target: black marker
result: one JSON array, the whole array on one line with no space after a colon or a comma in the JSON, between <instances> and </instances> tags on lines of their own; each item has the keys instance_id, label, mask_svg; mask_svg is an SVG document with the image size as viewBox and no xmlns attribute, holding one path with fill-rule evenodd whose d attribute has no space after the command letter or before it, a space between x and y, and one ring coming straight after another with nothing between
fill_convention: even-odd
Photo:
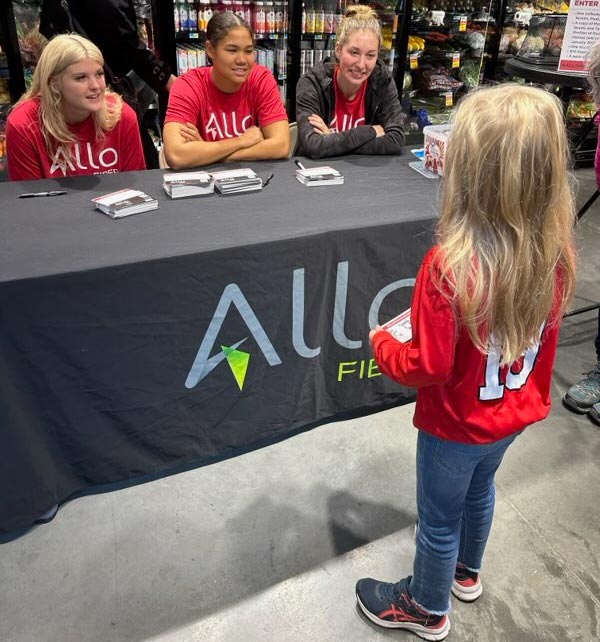
<instances>
[{"instance_id":1,"label":"black marker","mask_svg":"<svg viewBox=\"0 0 600 642\"><path fill-rule=\"evenodd\" d=\"M61 190L53 190L51 191L39 192L23 193L18 195L18 198L26 198L43 197L47 197L63 195L68 192Z\"/></svg>"},{"instance_id":2,"label":"black marker","mask_svg":"<svg viewBox=\"0 0 600 642\"><path fill-rule=\"evenodd\" d=\"M266 179L263 184L262 186L263 190L269 183L274 176L274 175L272 172Z\"/></svg>"},{"instance_id":3,"label":"black marker","mask_svg":"<svg viewBox=\"0 0 600 642\"><path fill-rule=\"evenodd\" d=\"M295 159L294 162L301 170L305 170L306 169L305 167L299 160Z\"/></svg>"}]
</instances>

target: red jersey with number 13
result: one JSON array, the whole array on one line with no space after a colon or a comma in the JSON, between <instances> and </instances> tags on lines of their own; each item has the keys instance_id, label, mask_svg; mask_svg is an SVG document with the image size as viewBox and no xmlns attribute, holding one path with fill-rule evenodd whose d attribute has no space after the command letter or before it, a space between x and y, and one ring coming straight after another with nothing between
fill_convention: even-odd
<instances>
[{"instance_id":1,"label":"red jersey with number 13","mask_svg":"<svg viewBox=\"0 0 600 642\"><path fill-rule=\"evenodd\" d=\"M381 372L403 385L418 388L414 425L440 438L463 443L488 443L502 439L547 416L551 406L550 385L558 338L560 320L557 316L560 293L558 286L552 313L542 332L539 344L527 350L524 356L509 367L499 367L499 357L495 354L483 355L474 345L465 326L457 324L450 301L439 291L431 273L439 273L439 250L435 246L425 257L419 271L414 290L411 311L412 340L402 344L384 330L373 336L373 352Z\"/></svg>"}]
</instances>

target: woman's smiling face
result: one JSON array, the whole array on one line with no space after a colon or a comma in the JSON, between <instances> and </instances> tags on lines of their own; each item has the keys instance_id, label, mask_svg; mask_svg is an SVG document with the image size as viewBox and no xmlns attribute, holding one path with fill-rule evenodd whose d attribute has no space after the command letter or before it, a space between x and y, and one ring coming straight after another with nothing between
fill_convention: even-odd
<instances>
[{"instance_id":1,"label":"woman's smiling face","mask_svg":"<svg viewBox=\"0 0 600 642\"><path fill-rule=\"evenodd\" d=\"M378 58L379 44L379 38L372 30L360 30L352 33L344 44L335 46L338 60L338 85L346 96L351 97L356 94L362 83L366 81L375 67Z\"/></svg>"},{"instance_id":2,"label":"woman's smiling face","mask_svg":"<svg viewBox=\"0 0 600 642\"><path fill-rule=\"evenodd\" d=\"M74 123L83 121L91 114L99 111L104 103L106 85L103 66L94 59L86 58L68 66L62 74L51 81L61 95L61 107L66 121Z\"/></svg>"},{"instance_id":3,"label":"woman's smiling face","mask_svg":"<svg viewBox=\"0 0 600 642\"><path fill-rule=\"evenodd\" d=\"M245 82L255 62L255 50L252 36L246 27L236 27L229 30L225 36L215 45L207 41L207 52L213 62L212 77L213 81L218 88L227 92L234 92Z\"/></svg>"}]
</instances>

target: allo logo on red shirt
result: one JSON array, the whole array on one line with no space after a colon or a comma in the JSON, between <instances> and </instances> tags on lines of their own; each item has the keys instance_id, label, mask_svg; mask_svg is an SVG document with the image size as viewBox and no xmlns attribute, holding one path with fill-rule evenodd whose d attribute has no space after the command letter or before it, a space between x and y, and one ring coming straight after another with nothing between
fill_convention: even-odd
<instances>
[{"instance_id":1,"label":"allo logo on red shirt","mask_svg":"<svg viewBox=\"0 0 600 642\"><path fill-rule=\"evenodd\" d=\"M359 126L365 124L365 118L364 116L357 118L351 114L343 114L343 116L340 120L342 125L338 126L338 114L336 113L329 126L329 129L333 132L340 132L349 130Z\"/></svg>"},{"instance_id":2,"label":"allo logo on red shirt","mask_svg":"<svg viewBox=\"0 0 600 642\"><path fill-rule=\"evenodd\" d=\"M216 141L241 136L253 124L252 119L252 115L248 114L242 117L237 115L235 111L227 112L222 112L219 114L212 112L205 126L205 139L212 141Z\"/></svg>"},{"instance_id":3,"label":"allo logo on red shirt","mask_svg":"<svg viewBox=\"0 0 600 642\"><path fill-rule=\"evenodd\" d=\"M79 143L72 145L72 154L69 154L68 148L63 145L59 146L53 156L50 171L51 175L60 170L64 177L69 173L101 173L117 165L119 158L117 150L113 147L109 147L99 150L94 151L92 145L89 141L83 148Z\"/></svg>"}]
</instances>

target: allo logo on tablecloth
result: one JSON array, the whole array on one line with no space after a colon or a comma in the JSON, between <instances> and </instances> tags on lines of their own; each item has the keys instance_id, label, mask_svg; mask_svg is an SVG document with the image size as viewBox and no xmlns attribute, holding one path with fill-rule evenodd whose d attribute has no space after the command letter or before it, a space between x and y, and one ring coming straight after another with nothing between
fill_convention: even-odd
<instances>
[{"instance_id":1,"label":"allo logo on tablecloth","mask_svg":"<svg viewBox=\"0 0 600 642\"><path fill-rule=\"evenodd\" d=\"M234 348L225 346L220 346L223 352L234 377L240 390L243 390L244 383L250 358L250 354L246 352L238 350Z\"/></svg>"},{"instance_id":2,"label":"allo logo on tablecloth","mask_svg":"<svg viewBox=\"0 0 600 642\"><path fill-rule=\"evenodd\" d=\"M192 389L204 379L221 363L226 359L240 391L243 389L251 354L237 349L251 336L269 366L282 365L282 360L255 312L238 284L230 283L224 289L195 357L184 384L186 388ZM326 339L322 335L317 346L306 345L304 333L305 319L305 268L293 269L291 295L292 318L290 340L296 354L303 358L310 359L317 357L321 352L321 342ZM337 263L331 332L335 344L349 350L357 350L363 347L363 338L351 339L346 335L345 322L348 294L349 264L346 260ZM415 278L405 278L390 283L377 292L369 307L365 331L379 323L379 310L384 299L394 291L414 285ZM250 334L230 346L221 344L218 338L225 320L231 308L235 308ZM364 377L365 362L358 366L358 361L344 361L339 364L338 382L342 380L343 375L358 372L359 379ZM367 372L368 379L376 375L370 363ZM216 345L221 346L221 351L210 356Z\"/></svg>"}]
</instances>

